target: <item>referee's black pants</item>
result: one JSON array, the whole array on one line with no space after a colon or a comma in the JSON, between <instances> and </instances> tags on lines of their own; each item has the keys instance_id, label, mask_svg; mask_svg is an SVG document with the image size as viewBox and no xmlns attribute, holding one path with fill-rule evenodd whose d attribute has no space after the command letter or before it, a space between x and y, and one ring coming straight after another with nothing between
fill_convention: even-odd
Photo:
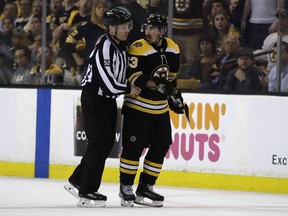
<instances>
[{"instance_id":1,"label":"referee's black pants","mask_svg":"<svg viewBox=\"0 0 288 216\"><path fill-rule=\"evenodd\" d=\"M109 99L104 97L98 96L89 91L83 90L81 96L82 113L83 117L85 133L88 140L88 143L86 151L79 165L77 166L72 175L69 179L69 181L80 186L79 194L86 194L94 192L98 190L100 186L106 159L111 151L115 140L115 131L117 116L117 108L116 99Z\"/></svg>"}]
</instances>

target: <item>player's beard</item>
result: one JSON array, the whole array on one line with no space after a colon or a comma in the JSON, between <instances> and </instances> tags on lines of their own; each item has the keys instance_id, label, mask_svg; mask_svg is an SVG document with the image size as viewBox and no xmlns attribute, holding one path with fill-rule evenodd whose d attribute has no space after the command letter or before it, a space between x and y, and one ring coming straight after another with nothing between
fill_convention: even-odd
<instances>
[{"instance_id":1,"label":"player's beard","mask_svg":"<svg viewBox=\"0 0 288 216\"><path fill-rule=\"evenodd\" d=\"M146 40L149 44L153 43L152 39L153 39L150 35L146 35Z\"/></svg>"},{"instance_id":2,"label":"player's beard","mask_svg":"<svg viewBox=\"0 0 288 216\"><path fill-rule=\"evenodd\" d=\"M150 44L156 44L160 41L158 39L154 39L151 35L146 35L146 41Z\"/></svg>"}]
</instances>

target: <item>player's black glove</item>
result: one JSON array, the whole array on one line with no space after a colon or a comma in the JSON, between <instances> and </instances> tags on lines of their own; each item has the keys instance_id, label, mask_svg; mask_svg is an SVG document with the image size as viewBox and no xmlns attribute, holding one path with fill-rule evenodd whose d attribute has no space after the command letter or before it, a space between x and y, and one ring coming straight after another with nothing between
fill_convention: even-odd
<instances>
[{"instance_id":1,"label":"player's black glove","mask_svg":"<svg viewBox=\"0 0 288 216\"><path fill-rule=\"evenodd\" d=\"M168 104L170 109L174 112L178 114L183 114L184 112L184 106L183 99L181 93L181 92L176 89L173 91L176 92L172 95L168 95Z\"/></svg>"}]
</instances>

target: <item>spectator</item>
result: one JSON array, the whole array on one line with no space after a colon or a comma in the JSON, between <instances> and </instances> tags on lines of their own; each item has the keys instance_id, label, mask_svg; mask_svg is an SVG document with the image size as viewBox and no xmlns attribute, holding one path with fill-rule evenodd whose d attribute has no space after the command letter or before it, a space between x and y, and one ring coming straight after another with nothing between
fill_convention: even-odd
<instances>
[{"instance_id":1,"label":"spectator","mask_svg":"<svg viewBox=\"0 0 288 216\"><path fill-rule=\"evenodd\" d=\"M231 15L236 7L237 7L239 0L230 0L229 5L229 9Z\"/></svg>"},{"instance_id":2,"label":"spectator","mask_svg":"<svg viewBox=\"0 0 288 216\"><path fill-rule=\"evenodd\" d=\"M148 0L148 3L146 7L146 12L148 15L154 13L158 13L163 15L166 16L168 15L168 8L167 1L163 0Z\"/></svg>"},{"instance_id":3,"label":"spectator","mask_svg":"<svg viewBox=\"0 0 288 216\"><path fill-rule=\"evenodd\" d=\"M28 47L24 45L20 45L14 48L15 61L17 65L17 69L16 70L13 74L11 82L13 84L31 84L30 75L31 70L35 65L31 60L31 53Z\"/></svg>"},{"instance_id":4,"label":"spectator","mask_svg":"<svg viewBox=\"0 0 288 216\"><path fill-rule=\"evenodd\" d=\"M42 24L41 17L37 15L33 15L30 25L30 27L27 33L27 35L28 39L32 41L32 42L34 41L34 37L36 33L37 32L42 31ZM47 32L50 33L50 31Z\"/></svg>"},{"instance_id":5,"label":"spectator","mask_svg":"<svg viewBox=\"0 0 288 216\"><path fill-rule=\"evenodd\" d=\"M19 45L24 45L28 46L32 43L31 42L28 38L27 35L23 29L19 28L14 28L12 33L11 44L5 44L5 49L1 50L2 54L6 57L5 63L5 67L9 68L9 70L14 71L15 71L16 67L14 59L14 48Z\"/></svg>"},{"instance_id":6,"label":"spectator","mask_svg":"<svg viewBox=\"0 0 288 216\"><path fill-rule=\"evenodd\" d=\"M209 26L210 22L210 16L211 4L212 0L203 0L202 7L202 14L204 28L206 26Z\"/></svg>"},{"instance_id":7,"label":"spectator","mask_svg":"<svg viewBox=\"0 0 288 216\"><path fill-rule=\"evenodd\" d=\"M80 26L74 29L68 36L64 45L62 49L65 54L64 58L66 62L65 79L66 84L73 85L81 85L82 75L83 71L85 71L88 63L89 56L94 47L96 42L99 37L105 33L105 27L103 23L103 14L108 10L108 5L105 1L101 0L93 0L91 19L87 22Z\"/></svg>"},{"instance_id":8,"label":"spectator","mask_svg":"<svg viewBox=\"0 0 288 216\"><path fill-rule=\"evenodd\" d=\"M200 58L196 59L192 64L190 68L183 73L179 74L178 78L181 79L185 79L200 80L200 89L216 89L216 85L212 82L215 78L217 79L219 75L219 71L217 69L216 64L218 61L219 56L218 56L214 39L208 36L204 36L200 39L198 47L200 51Z\"/></svg>"},{"instance_id":9,"label":"spectator","mask_svg":"<svg viewBox=\"0 0 288 216\"><path fill-rule=\"evenodd\" d=\"M226 81L224 88L225 91L229 91L246 92L251 91L249 92L258 91L262 91L263 87L260 81L260 77L264 77L267 75L266 74L253 65L254 61L253 50L248 48L241 48L237 56L237 64L239 66L235 69L229 72Z\"/></svg>"},{"instance_id":10,"label":"spectator","mask_svg":"<svg viewBox=\"0 0 288 216\"><path fill-rule=\"evenodd\" d=\"M37 51L37 56L38 64L34 67L31 70L31 74L30 72L31 78L31 83L35 85L43 84L50 85L63 85L63 73L62 69L55 64L53 62L53 55L52 48L50 46L44 47L44 51L42 47L39 47ZM44 74L44 83L42 83L41 64L41 60L43 52L45 54L45 58L46 68Z\"/></svg>"},{"instance_id":11,"label":"spectator","mask_svg":"<svg viewBox=\"0 0 288 216\"><path fill-rule=\"evenodd\" d=\"M215 38L216 42L216 48L219 53L223 53L223 43L225 39L228 35L233 35L238 38L239 38L239 33L230 22L229 17L226 13L221 12L215 14L212 19L212 25L208 33L209 34Z\"/></svg>"},{"instance_id":12,"label":"spectator","mask_svg":"<svg viewBox=\"0 0 288 216\"><path fill-rule=\"evenodd\" d=\"M202 8L202 4L203 0L189 0L184 4L178 1L174 0L173 3L174 10L173 11L172 28L173 26L173 40L178 44L180 48L181 62L183 64L188 64L195 60L199 58L200 52L198 48L198 43L202 33L203 29Z\"/></svg>"},{"instance_id":13,"label":"spectator","mask_svg":"<svg viewBox=\"0 0 288 216\"><path fill-rule=\"evenodd\" d=\"M241 26L241 30L245 33L245 37L246 43L250 48L255 49L260 49L265 39L269 33L269 28L273 23L275 19L275 15L277 12L278 0L246 0L242 18Z\"/></svg>"},{"instance_id":14,"label":"spectator","mask_svg":"<svg viewBox=\"0 0 288 216\"><path fill-rule=\"evenodd\" d=\"M245 2L247 0L231 0L230 3L233 3L234 6L236 4L232 1L237 2L237 3L236 7L232 6L229 8L231 8L230 13L230 21L231 23L239 33L240 34L239 39L240 43L242 47L247 47L247 45L244 37L244 33L241 29L241 22L243 14Z\"/></svg>"},{"instance_id":15,"label":"spectator","mask_svg":"<svg viewBox=\"0 0 288 216\"><path fill-rule=\"evenodd\" d=\"M32 4L32 15L35 16L35 15L41 17L42 17L42 2L39 0L34 0Z\"/></svg>"},{"instance_id":16,"label":"spectator","mask_svg":"<svg viewBox=\"0 0 288 216\"><path fill-rule=\"evenodd\" d=\"M46 20L47 26L49 26L49 29L52 33L54 30L57 26L55 22L56 22L56 20L57 16L63 12L62 0L51 0L49 5L50 13L47 17Z\"/></svg>"},{"instance_id":17,"label":"spectator","mask_svg":"<svg viewBox=\"0 0 288 216\"><path fill-rule=\"evenodd\" d=\"M31 39L30 41L27 34L22 28L18 27L19 28L15 28L13 29L12 38L12 51L14 46L15 48L18 45L28 45L28 46L32 44L32 43Z\"/></svg>"},{"instance_id":18,"label":"spectator","mask_svg":"<svg viewBox=\"0 0 288 216\"><path fill-rule=\"evenodd\" d=\"M33 41L32 45L29 46L29 48L31 52L31 59L36 65L37 61L37 51L40 46L41 48L42 38L42 32L40 31L36 31L33 35Z\"/></svg>"},{"instance_id":19,"label":"spectator","mask_svg":"<svg viewBox=\"0 0 288 216\"><path fill-rule=\"evenodd\" d=\"M13 55L9 49L10 47L6 44L4 43L4 39L3 34L4 33L0 32L0 84L9 84L11 81L13 70Z\"/></svg>"},{"instance_id":20,"label":"spectator","mask_svg":"<svg viewBox=\"0 0 288 216\"><path fill-rule=\"evenodd\" d=\"M10 18L13 20L13 24L14 23L18 15L18 10L17 5L13 2L7 1L4 6L4 8L3 12L0 17L0 31L4 30L3 29L2 27L3 25L2 21L3 22L5 18Z\"/></svg>"},{"instance_id":21,"label":"spectator","mask_svg":"<svg viewBox=\"0 0 288 216\"><path fill-rule=\"evenodd\" d=\"M1 21L4 18L9 17L13 19L14 21L18 16L18 7L16 3L12 1L4 1L4 9L0 16Z\"/></svg>"},{"instance_id":22,"label":"spectator","mask_svg":"<svg viewBox=\"0 0 288 216\"><path fill-rule=\"evenodd\" d=\"M20 5L20 17L17 18L15 23L15 27L18 28L18 27L24 29L22 30L27 31L29 30L31 21L33 16L32 13L32 0L20 0L19 7Z\"/></svg>"},{"instance_id":23,"label":"spectator","mask_svg":"<svg viewBox=\"0 0 288 216\"><path fill-rule=\"evenodd\" d=\"M14 28L14 22L12 18L8 17L7 17L5 18L4 18L2 23L3 35L3 40L5 41L2 41L10 47L12 47L12 36Z\"/></svg>"},{"instance_id":24,"label":"spectator","mask_svg":"<svg viewBox=\"0 0 288 216\"><path fill-rule=\"evenodd\" d=\"M65 53L61 50L64 44L69 33L73 31L73 27L74 28L81 25L86 22L88 22L91 18L91 17L92 0L79 0L79 10L76 10L72 11L70 15L67 20L66 20L59 26L53 31L53 38L52 43L53 49L55 52L55 47L56 45L59 51L58 56L58 57L56 61L56 64L61 67L63 67L65 63L66 62L62 59L65 55Z\"/></svg>"},{"instance_id":25,"label":"spectator","mask_svg":"<svg viewBox=\"0 0 288 216\"><path fill-rule=\"evenodd\" d=\"M64 29L64 26L68 26L68 24L64 24L62 23L67 23L72 12L75 13L80 9L75 5L78 0L63 0L63 7L64 9L59 12L56 16L54 22L54 29L58 28L59 26L63 24L62 28L63 27ZM55 36L55 42L53 38L52 45L53 51L54 53L58 53L60 46L60 44L56 45L58 44L56 43L58 39ZM64 43L63 40L62 38L61 43ZM59 31L59 29L55 31ZM67 28L68 30L68 27ZM62 47L62 44L61 45Z\"/></svg>"},{"instance_id":26,"label":"spectator","mask_svg":"<svg viewBox=\"0 0 288 216\"><path fill-rule=\"evenodd\" d=\"M277 42L278 38L278 36L281 36L282 40L283 41L288 43L288 9L282 9L277 12L276 16L278 19L278 32L275 32L268 35L264 41L262 47L262 49L258 50L255 51L254 54L257 53L264 51L271 51ZM270 53L270 54L259 56L255 61L262 62L266 65L267 65L267 70L270 71L271 69L275 64L275 58L274 53Z\"/></svg>"},{"instance_id":27,"label":"spectator","mask_svg":"<svg viewBox=\"0 0 288 216\"><path fill-rule=\"evenodd\" d=\"M125 7L131 13L131 17L133 22L133 28L129 34L127 42L131 44L133 42L138 39L142 38L141 27L141 25L144 21L147 15L146 11L145 10L137 1L133 0L116 0L112 3L111 8L116 7L120 7L118 6Z\"/></svg>"},{"instance_id":28,"label":"spectator","mask_svg":"<svg viewBox=\"0 0 288 216\"><path fill-rule=\"evenodd\" d=\"M245 1L246 0L230 0L230 8L229 6L230 14L231 18L230 19L231 23L235 26L236 29L240 31L241 27L241 21L244 9Z\"/></svg>"},{"instance_id":29,"label":"spectator","mask_svg":"<svg viewBox=\"0 0 288 216\"><path fill-rule=\"evenodd\" d=\"M78 7L74 4L79 0L63 0L63 10L59 11L61 12L56 15L56 16L54 24L55 24L57 28L60 25L64 22L67 21L70 16L72 11L78 10Z\"/></svg>"},{"instance_id":30,"label":"spectator","mask_svg":"<svg viewBox=\"0 0 288 216\"><path fill-rule=\"evenodd\" d=\"M219 58L219 63L218 61L217 66L219 73L218 89L222 90L226 81L227 76L229 72L237 67L237 62L232 60L236 58L238 53L240 49L240 43L238 38L232 35L229 35L224 41L224 49L223 47L224 52Z\"/></svg>"},{"instance_id":31,"label":"spectator","mask_svg":"<svg viewBox=\"0 0 288 216\"><path fill-rule=\"evenodd\" d=\"M281 87L279 88L280 92L288 92L288 43L284 42L282 43L281 52L281 66L280 64L281 70L280 68L281 74L280 73L281 78L280 79ZM277 67L275 64L268 75L268 91L271 92L277 92L278 90L279 84L277 83L276 76ZM274 50L276 56L277 54L277 48L275 45Z\"/></svg>"},{"instance_id":32,"label":"spectator","mask_svg":"<svg viewBox=\"0 0 288 216\"><path fill-rule=\"evenodd\" d=\"M228 18L230 14L229 7L229 6L225 0L212 0L210 6L210 12L209 19L211 24L212 22L212 20L215 15L221 13L227 14Z\"/></svg>"}]
</instances>

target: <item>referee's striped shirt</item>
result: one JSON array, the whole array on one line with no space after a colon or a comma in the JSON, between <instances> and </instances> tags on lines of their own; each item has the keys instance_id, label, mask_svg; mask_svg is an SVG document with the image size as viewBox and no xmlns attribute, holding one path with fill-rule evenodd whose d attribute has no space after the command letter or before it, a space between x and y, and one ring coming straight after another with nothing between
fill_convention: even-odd
<instances>
[{"instance_id":1,"label":"referee's striped shirt","mask_svg":"<svg viewBox=\"0 0 288 216\"><path fill-rule=\"evenodd\" d=\"M128 86L128 82L126 78L126 71L128 64L128 59L126 51L127 49L127 43L121 43L118 46L108 34L104 34L106 35L101 36L97 42L94 49L91 53L89 57L89 62L86 74L83 79L82 82L83 89L91 90L100 96L103 96L107 98L117 98L119 95L130 92L130 87Z\"/></svg>"}]
</instances>

